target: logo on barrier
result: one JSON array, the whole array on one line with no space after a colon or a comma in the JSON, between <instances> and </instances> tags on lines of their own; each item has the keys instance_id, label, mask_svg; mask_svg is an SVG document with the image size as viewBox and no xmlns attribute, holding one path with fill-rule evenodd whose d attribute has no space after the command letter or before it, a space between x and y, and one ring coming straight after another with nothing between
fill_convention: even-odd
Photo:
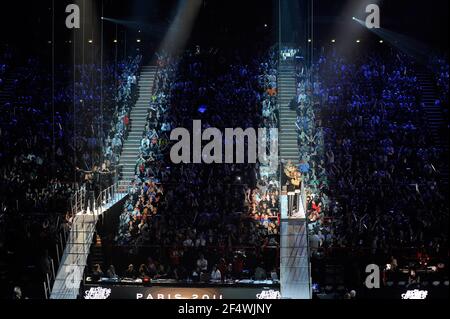
<instances>
[{"instance_id":1,"label":"logo on barrier","mask_svg":"<svg viewBox=\"0 0 450 319\"><path fill-rule=\"evenodd\" d=\"M111 289L107 288L99 287L94 287L87 290L86 289L85 293L84 299L96 299L98 300L103 299L107 299L111 294Z\"/></svg>"},{"instance_id":2,"label":"logo on barrier","mask_svg":"<svg viewBox=\"0 0 450 319\"><path fill-rule=\"evenodd\" d=\"M281 299L281 295L279 291L275 290L263 290L262 292L256 295L257 299Z\"/></svg>"},{"instance_id":3,"label":"logo on barrier","mask_svg":"<svg viewBox=\"0 0 450 319\"><path fill-rule=\"evenodd\" d=\"M426 299L427 295L428 295L428 291L415 289L416 290L409 290L401 295L402 299Z\"/></svg>"}]
</instances>

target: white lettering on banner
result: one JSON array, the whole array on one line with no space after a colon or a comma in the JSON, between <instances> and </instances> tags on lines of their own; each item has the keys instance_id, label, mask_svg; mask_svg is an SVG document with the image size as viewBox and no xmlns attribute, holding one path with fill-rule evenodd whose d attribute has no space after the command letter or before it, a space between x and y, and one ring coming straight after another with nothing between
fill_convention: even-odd
<instances>
[{"instance_id":1,"label":"white lettering on banner","mask_svg":"<svg viewBox=\"0 0 450 319\"><path fill-rule=\"evenodd\" d=\"M415 289L416 290L409 290L401 295L402 299L426 299L427 295L428 295L428 291Z\"/></svg>"},{"instance_id":2,"label":"white lettering on banner","mask_svg":"<svg viewBox=\"0 0 450 319\"><path fill-rule=\"evenodd\" d=\"M183 295L178 293L172 294L165 294L159 293L154 296L150 293L145 296L141 293L136 293L136 299L144 299L142 298L149 299L223 299L223 295L214 295L216 294L211 295L205 294L201 295L197 294L193 294L189 297L183 297Z\"/></svg>"},{"instance_id":3,"label":"white lettering on banner","mask_svg":"<svg viewBox=\"0 0 450 319\"><path fill-rule=\"evenodd\" d=\"M86 290L85 293L84 299L96 299L100 300L103 299L107 299L111 294L111 289L107 288L99 287L92 287L94 288L90 288L90 290Z\"/></svg>"},{"instance_id":4,"label":"white lettering on banner","mask_svg":"<svg viewBox=\"0 0 450 319\"><path fill-rule=\"evenodd\" d=\"M281 295L279 291L273 290L263 290L262 292L256 295L257 299L281 299Z\"/></svg>"}]
</instances>

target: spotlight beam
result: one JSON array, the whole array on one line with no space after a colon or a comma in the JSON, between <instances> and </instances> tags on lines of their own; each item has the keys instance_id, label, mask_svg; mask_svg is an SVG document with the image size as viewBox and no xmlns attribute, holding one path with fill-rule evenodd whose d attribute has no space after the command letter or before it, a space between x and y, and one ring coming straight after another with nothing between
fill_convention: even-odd
<instances>
[{"instance_id":1,"label":"spotlight beam","mask_svg":"<svg viewBox=\"0 0 450 319\"><path fill-rule=\"evenodd\" d=\"M138 21L123 20L105 17L103 17L103 20L111 22L120 25L124 26L131 29L137 29L142 30L143 33L150 34L160 34L166 32L167 28L168 27L161 24L154 24L142 23Z\"/></svg>"},{"instance_id":2,"label":"spotlight beam","mask_svg":"<svg viewBox=\"0 0 450 319\"><path fill-rule=\"evenodd\" d=\"M160 51L163 51L170 54L176 54L184 49L186 45L191 33L202 4L203 0L182 0L179 5L177 11L175 18L166 35L160 47Z\"/></svg>"},{"instance_id":3,"label":"spotlight beam","mask_svg":"<svg viewBox=\"0 0 450 319\"><path fill-rule=\"evenodd\" d=\"M359 19L354 19L356 22L365 28L379 37L381 41L386 42L393 46L397 48L401 51L419 61L426 62L428 59L429 53L432 51L430 47L421 42L402 34L394 32L384 28L376 28L368 29L365 24L365 22Z\"/></svg>"}]
</instances>

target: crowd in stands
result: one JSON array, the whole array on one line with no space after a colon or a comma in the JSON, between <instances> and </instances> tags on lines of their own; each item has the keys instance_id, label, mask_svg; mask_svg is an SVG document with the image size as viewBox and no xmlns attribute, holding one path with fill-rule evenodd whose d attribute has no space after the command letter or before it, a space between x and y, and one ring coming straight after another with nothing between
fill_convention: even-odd
<instances>
[{"instance_id":1,"label":"crowd in stands","mask_svg":"<svg viewBox=\"0 0 450 319\"><path fill-rule=\"evenodd\" d=\"M176 59L161 55L158 60L158 71L146 129L142 138L139 158L136 165L136 180L122 214L116 242L119 246L131 247L135 262L146 264L142 257L146 251L156 265L157 273L167 278L187 279L205 275L217 278L220 271L223 278L253 278L258 267L257 277L264 277L271 272L276 273L279 238L278 201L277 178L275 173L260 178L259 166L252 164L173 164L168 157L170 128L181 127L192 129L192 119L201 119L203 128L214 127L221 129L228 127L254 128L262 126L268 128L277 126L276 103L276 55L273 51L269 56L246 58L223 52L215 54L210 50L189 52ZM145 269L154 269L152 265L146 265ZM155 271L151 270L150 277L155 276Z\"/></svg>"},{"instance_id":2,"label":"crowd in stands","mask_svg":"<svg viewBox=\"0 0 450 319\"><path fill-rule=\"evenodd\" d=\"M137 96L136 92L137 76L142 60L142 55L138 55L134 58L127 62L122 62L119 66L121 71L119 75L118 84L118 89L113 92L117 93L115 99L115 109L106 111L113 111L111 116L106 122L112 123L108 126L106 126L107 132L105 131L107 138L104 142L103 153L107 161L114 165L118 164L119 156L122 149L123 141L127 138L127 134L130 129L130 112L132 107L136 101Z\"/></svg>"},{"instance_id":3,"label":"crowd in stands","mask_svg":"<svg viewBox=\"0 0 450 319\"><path fill-rule=\"evenodd\" d=\"M438 55L434 55L430 58L429 65L431 69L435 75L436 86L437 86L440 99L437 103L444 107L444 111L446 111L448 117L448 108L449 102L448 98L449 86L449 68L448 57L446 58Z\"/></svg>"},{"instance_id":4,"label":"crowd in stands","mask_svg":"<svg viewBox=\"0 0 450 319\"><path fill-rule=\"evenodd\" d=\"M259 171L256 187L246 187L245 191L246 193L245 204L248 209L249 215L257 222L261 223L267 230L269 235L279 235L279 195L280 191L279 178L279 166L271 167L270 163L259 163ZM261 106L262 120L261 127L267 129L266 133L267 147L266 153L270 154L270 141L274 138L271 134L270 129L279 128L279 117L277 99L277 55L275 50L269 50L264 59L259 68L258 84L260 89L263 93L261 95Z\"/></svg>"},{"instance_id":5,"label":"crowd in stands","mask_svg":"<svg viewBox=\"0 0 450 319\"><path fill-rule=\"evenodd\" d=\"M62 114L59 110L52 116L51 100L48 89L49 71L34 58L19 62L14 58L11 62L11 66L4 75L4 93L8 95L1 102L2 111L0 115L1 127L0 136L2 140L0 149L1 177L0 185L1 219L1 252L6 262L2 270L4 283L3 287L8 287L13 282L23 284L32 282L31 278L46 278L42 275L50 270L49 250L54 250L56 237L68 206L68 199L74 187L73 180L65 178L70 170L67 166L69 160L61 155L65 145Z\"/></svg>"},{"instance_id":6,"label":"crowd in stands","mask_svg":"<svg viewBox=\"0 0 450 319\"><path fill-rule=\"evenodd\" d=\"M116 153L111 152L109 157L103 155L112 142L107 136L122 138L126 131L126 116L132 102L133 85L137 82L136 76L141 57L131 58L122 62L115 69L114 64L106 63L103 68L103 91L100 86L101 68L99 64L73 66L62 64L55 65L55 81L54 100L50 84L52 80L51 66L45 64L38 56L25 58L17 52L12 55L10 49L5 51L0 60L1 68L1 85L6 95L1 99L0 157L1 169L0 195L1 211L0 225L1 229L0 250L11 259L25 258L26 262L7 262L16 269L5 269L5 280L28 282L24 278L29 272L26 267L31 267L37 271L33 278L41 279L40 270L44 273L50 271L49 264L50 258L56 259L55 246L61 231L69 229L72 216L66 214L70 209L70 198L74 191L80 187L82 180L75 172L76 167L91 168L95 165L115 163ZM36 248L26 257L22 255L30 249L25 249L26 245ZM18 263L24 267L17 267Z\"/></svg>"},{"instance_id":7,"label":"crowd in stands","mask_svg":"<svg viewBox=\"0 0 450 319\"><path fill-rule=\"evenodd\" d=\"M247 56L232 52L196 49L176 58L162 54L157 57L158 69L145 130L142 137L129 197L124 205L117 234L113 242L113 265L104 273L98 264L92 272L93 277L165 278L198 281L240 279L277 279L279 275L279 174L260 164L173 164L169 158L171 130L176 127L192 128L192 120L201 119L203 128L278 128L277 89L277 55L274 50L264 54ZM306 204L313 264L313 279L323 278L325 260L344 260L346 271L362 273L360 266L374 261L392 271L405 267L413 271L438 264L437 271L448 272L448 197L436 168L444 152L432 142L421 109L421 91L415 72L417 65L408 57L394 50L387 50L346 59L335 51L323 53L310 69L300 64L296 71L297 95L290 105L296 109L300 160L299 168L307 194ZM0 273L23 282L27 281L25 265L33 265L36 272L50 272L51 253L60 230L69 228L73 216L67 214L70 195L80 186L80 178L74 178L76 166L87 171L102 164L114 171L130 124L129 113L136 98L135 89L142 57L130 58L116 66L106 63L103 67L103 90L100 84L101 67L96 64L75 66L75 70L57 65L54 104L48 84L52 77L48 67L34 57L14 68L10 50L3 50L0 59L0 88L8 88L10 96L1 96L0 165ZM434 58L429 64L435 73L441 104L448 107L448 61ZM355 288L364 281L353 272L350 282Z\"/></svg>"},{"instance_id":8,"label":"crowd in stands","mask_svg":"<svg viewBox=\"0 0 450 319\"><path fill-rule=\"evenodd\" d=\"M302 176L308 192L307 209L311 229L310 243L313 256L320 260L325 256L332 258L338 256L349 262L362 261L360 267L375 259L380 265L387 265L395 253L402 267L413 265L414 269L448 261L448 198L435 168L442 159L442 150L432 144L421 109L421 91L415 72L417 65L407 56L393 50L363 55L358 58L346 59L335 51L322 55L310 70L298 67L298 94L293 104L299 114L297 122ZM316 262L314 278L323 278L323 269ZM354 282L359 283L355 276L350 276ZM346 269L356 269L351 265Z\"/></svg>"}]
</instances>

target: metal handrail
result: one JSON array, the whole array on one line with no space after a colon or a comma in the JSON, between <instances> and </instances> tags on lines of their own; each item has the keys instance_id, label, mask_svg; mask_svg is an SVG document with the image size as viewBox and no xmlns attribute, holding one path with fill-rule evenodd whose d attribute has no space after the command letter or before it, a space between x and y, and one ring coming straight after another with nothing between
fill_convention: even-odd
<instances>
[{"instance_id":1,"label":"metal handrail","mask_svg":"<svg viewBox=\"0 0 450 319\"><path fill-rule=\"evenodd\" d=\"M109 204L114 201L115 196L118 194L126 194L129 192L129 188L130 182L121 180L122 181L117 181L112 185L100 192L100 193L96 199L96 202L97 206L95 210L96 214L95 215L97 216L102 213L101 208L105 205Z\"/></svg>"},{"instance_id":2,"label":"metal handrail","mask_svg":"<svg viewBox=\"0 0 450 319\"><path fill-rule=\"evenodd\" d=\"M71 200L71 210L72 216L76 216L76 214L84 209L84 206L86 198L86 188L83 186L73 194Z\"/></svg>"},{"instance_id":3,"label":"metal handrail","mask_svg":"<svg viewBox=\"0 0 450 319\"><path fill-rule=\"evenodd\" d=\"M83 233L87 235L86 240L86 244L82 244L90 247L98 220L99 216L103 214L103 207L113 202L117 199L118 194L127 194L129 191L129 182L125 181L116 181L114 184L101 191L94 203L93 214L88 216L93 219L91 228L84 229L84 215L79 216L77 214L83 211L86 199L86 190L84 187L74 193L71 200L73 220L72 228L67 231L62 231L59 235L60 242L56 246L58 271L62 265L62 260L64 255L64 251L67 247L67 245L80 245L80 243L73 243L75 234ZM55 266L52 259L53 275L50 279L47 275L47 279L44 283L44 289L45 297L49 298L51 294L53 285L56 280ZM82 247L82 254L88 253L90 249ZM81 220L83 229L79 230L77 223Z\"/></svg>"}]
</instances>

